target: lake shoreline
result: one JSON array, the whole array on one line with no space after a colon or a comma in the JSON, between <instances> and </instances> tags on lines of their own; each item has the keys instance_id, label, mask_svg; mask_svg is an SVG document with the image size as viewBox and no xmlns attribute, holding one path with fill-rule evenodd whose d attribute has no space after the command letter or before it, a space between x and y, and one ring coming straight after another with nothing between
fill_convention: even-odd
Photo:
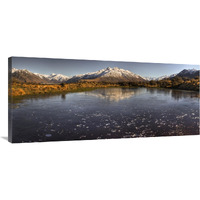
<instances>
[{"instance_id":1,"label":"lake shoreline","mask_svg":"<svg viewBox=\"0 0 200 200\"><path fill-rule=\"evenodd\" d=\"M63 90L57 90L45 92L40 90L41 91L35 92L23 93L22 95L21 93L13 94L10 90L9 93L9 100L15 99L14 100L25 98L34 97L47 97L57 95L64 95L70 93L84 92L93 90L97 89L108 88L130 88L128 89L135 88L141 88L158 89L167 89L165 90L172 89L178 91L199 92L200 91L184 89L175 88L171 88L167 87L167 88L156 87L136 86L121 86L117 84L112 84L114 85L99 85L95 87L86 87L68 88L69 89L63 88ZM63 86L56 84L52 86L55 86L63 87ZM45 87L48 85L39 85ZM198 97L200 98L200 94ZM51 86L52 85L49 85L47 86ZM31 85L29 84L28 84L26 85ZM38 85L36 84L35 84L36 86ZM21 89L20 87L19 89Z\"/></svg>"},{"instance_id":2,"label":"lake shoreline","mask_svg":"<svg viewBox=\"0 0 200 200\"><path fill-rule=\"evenodd\" d=\"M73 92L87 91L99 88L110 88L114 87L127 88L136 88L140 87L149 88L160 88L180 90L195 91L199 92L199 78L190 79L186 78L176 77L177 78L169 79L165 79L157 81L146 81L124 82L126 81L120 82L108 82L108 80L104 82L103 81L99 81L87 80L71 83L65 83L65 82L53 84L32 83L28 82L21 82L13 81L9 82L9 88L8 92L9 96L15 97L19 96L40 95L55 94L59 94Z\"/></svg>"}]
</instances>

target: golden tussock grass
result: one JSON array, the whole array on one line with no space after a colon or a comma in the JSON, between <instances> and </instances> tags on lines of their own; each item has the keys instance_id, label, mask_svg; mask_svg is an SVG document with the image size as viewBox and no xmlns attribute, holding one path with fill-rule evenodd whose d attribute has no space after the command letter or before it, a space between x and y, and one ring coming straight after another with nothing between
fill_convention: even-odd
<instances>
[{"instance_id":1,"label":"golden tussock grass","mask_svg":"<svg viewBox=\"0 0 200 200\"><path fill-rule=\"evenodd\" d=\"M86 83L82 83L61 84L54 84L50 85L40 84L19 83L12 83L12 84L9 88L9 96L14 96L12 97L19 96L31 95L44 94L51 94L57 93L77 91L81 91L93 88L112 87L114 87L118 85L116 84L112 84L96 83L88 82L90 83Z\"/></svg>"}]
</instances>

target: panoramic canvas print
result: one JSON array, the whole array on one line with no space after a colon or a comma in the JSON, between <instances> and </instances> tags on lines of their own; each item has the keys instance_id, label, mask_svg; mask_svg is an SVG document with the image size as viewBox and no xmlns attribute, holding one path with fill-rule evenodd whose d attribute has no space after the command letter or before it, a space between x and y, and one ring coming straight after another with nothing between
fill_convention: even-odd
<instances>
[{"instance_id":1,"label":"panoramic canvas print","mask_svg":"<svg viewBox=\"0 0 200 200\"><path fill-rule=\"evenodd\" d=\"M147 63L108 61L57 59L40 58L10 57L9 62L9 129L8 140L13 143L54 141L77 140L121 138L169 136L199 135L199 100L200 96L199 91L199 65Z\"/></svg>"}]
</instances>

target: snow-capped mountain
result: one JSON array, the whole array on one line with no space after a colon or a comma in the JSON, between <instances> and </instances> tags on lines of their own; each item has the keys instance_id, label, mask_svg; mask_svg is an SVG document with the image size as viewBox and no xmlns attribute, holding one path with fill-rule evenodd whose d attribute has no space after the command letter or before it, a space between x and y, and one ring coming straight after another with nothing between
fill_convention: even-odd
<instances>
[{"instance_id":1,"label":"snow-capped mountain","mask_svg":"<svg viewBox=\"0 0 200 200\"><path fill-rule=\"evenodd\" d=\"M43 79L46 78L50 80L51 81L61 82L65 82L71 77L69 77L65 75L52 73L53 74L48 75L36 73L33 73Z\"/></svg>"},{"instance_id":2,"label":"snow-capped mountain","mask_svg":"<svg viewBox=\"0 0 200 200\"><path fill-rule=\"evenodd\" d=\"M192 78L196 78L194 77L199 76L200 70L194 69L185 69L181 71L181 72L177 74L177 76L181 77Z\"/></svg>"},{"instance_id":3,"label":"snow-capped mountain","mask_svg":"<svg viewBox=\"0 0 200 200\"><path fill-rule=\"evenodd\" d=\"M112 67L107 67L107 68L100 70L96 72L86 73L87 74L76 75L71 78L67 81L69 83L83 81L89 81L106 82L120 82L137 81L142 81L146 80L142 77L127 70L121 69L117 67L111 68Z\"/></svg>"},{"instance_id":4,"label":"snow-capped mountain","mask_svg":"<svg viewBox=\"0 0 200 200\"><path fill-rule=\"evenodd\" d=\"M173 74L169 76L166 75L158 77L145 77L145 80L150 81L152 80L157 81L169 78L172 78L176 76L178 74Z\"/></svg>"},{"instance_id":5,"label":"snow-capped mountain","mask_svg":"<svg viewBox=\"0 0 200 200\"><path fill-rule=\"evenodd\" d=\"M41 83L48 83L46 84L53 83L57 83L66 82L69 78L70 77L60 74L53 74L55 73L48 75L36 73L33 73L29 71L26 69L20 69L12 68L12 76L14 80L21 82Z\"/></svg>"},{"instance_id":6,"label":"snow-capped mountain","mask_svg":"<svg viewBox=\"0 0 200 200\"><path fill-rule=\"evenodd\" d=\"M55 81L63 82L67 81L70 77L69 77L65 75L52 73L53 74L50 74L47 78L51 80L57 80Z\"/></svg>"},{"instance_id":7,"label":"snow-capped mountain","mask_svg":"<svg viewBox=\"0 0 200 200\"><path fill-rule=\"evenodd\" d=\"M175 77L177 74L173 74L168 76L167 75L163 76L157 78L156 80L161 80Z\"/></svg>"},{"instance_id":8,"label":"snow-capped mountain","mask_svg":"<svg viewBox=\"0 0 200 200\"><path fill-rule=\"evenodd\" d=\"M47 78L48 76L48 75L36 73L34 73L34 74L43 79L43 78Z\"/></svg>"},{"instance_id":9,"label":"snow-capped mountain","mask_svg":"<svg viewBox=\"0 0 200 200\"><path fill-rule=\"evenodd\" d=\"M190 73L188 74L193 74L197 72L198 70L199 72L199 70L192 68L194 69L185 69L180 72L180 73L185 74Z\"/></svg>"},{"instance_id":10,"label":"snow-capped mountain","mask_svg":"<svg viewBox=\"0 0 200 200\"><path fill-rule=\"evenodd\" d=\"M33 72L31 72L26 69L20 69L12 68L12 73L18 72L31 73Z\"/></svg>"},{"instance_id":11,"label":"snow-capped mountain","mask_svg":"<svg viewBox=\"0 0 200 200\"><path fill-rule=\"evenodd\" d=\"M185 69L180 72L175 74L173 74L169 76L165 75L157 78L153 77L145 77L145 80L149 81L152 80L158 81L160 80L169 79L173 78L177 76L177 77L180 76L178 77L192 78L196 78L194 77L199 76L199 72L200 70L194 69Z\"/></svg>"},{"instance_id":12,"label":"snow-capped mountain","mask_svg":"<svg viewBox=\"0 0 200 200\"><path fill-rule=\"evenodd\" d=\"M20 69L12 68L12 80L18 82L33 83L40 83L47 84L49 83L49 79L45 78L41 78L41 77L25 69Z\"/></svg>"},{"instance_id":13,"label":"snow-capped mountain","mask_svg":"<svg viewBox=\"0 0 200 200\"><path fill-rule=\"evenodd\" d=\"M148 81L155 80L158 78L154 77L144 77L144 79Z\"/></svg>"},{"instance_id":14,"label":"snow-capped mountain","mask_svg":"<svg viewBox=\"0 0 200 200\"><path fill-rule=\"evenodd\" d=\"M19 71L19 69L13 68L12 69L12 73L17 72L15 71Z\"/></svg>"},{"instance_id":15,"label":"snow-capped mountain","mask_svg":"<svg viewBox=\"0 0 200 200\"><path fill-rule=\"evenodd\" d=\"M180 72L175 74L173 74L169 76L164 76L157 78L157 80L170 79L175 77L194 78L197 76L199 76L199 72L200 70L194 69L185 69Z\"/></svg>"}]
</instances>

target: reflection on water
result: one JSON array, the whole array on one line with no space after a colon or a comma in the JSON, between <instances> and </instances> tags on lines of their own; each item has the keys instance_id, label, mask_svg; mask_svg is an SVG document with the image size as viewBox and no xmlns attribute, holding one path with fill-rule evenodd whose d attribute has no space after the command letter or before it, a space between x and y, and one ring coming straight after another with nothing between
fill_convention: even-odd
<instances>
[{"instance_id":1,"label":"reflection on water","mask_svg":"<svg viewBox=\"0 0 200 200\"><path fill-rule=\"evenodd\" d=\"M137 95L145 92L145 89L143 88L136 89L120 88L104 88L102 89L94 90L89 92L85 92L86 95L95 96L95 97L103 99L107 101L113 102L117 102L121 100L127 99L133 96L133 95Z\"/></svg>"},{"instance_id":2,"label":"reflection on water","mask_svg":"<svg viewBox=\"0 0 200 200\"><path fill-rule=\"evenodd\" d=\"M170 97L176 100L178 100L186 98L198 98L200 97L198 92L192 91L174 90L176 89L166 89L158 88L160 89L150 88L145 89L152 94L161 94L167 96L172 96Z\"/></svg>"},{"instance_id":3,"label":"reflection on water","mask_svg":"<svg viewBox=\"0 0 200 200\"><path fill-rule=\"evenodd\" d=\"M61 94L61 97L64 101L66 98L66 94Z\"/></svg>"},{"instance_id":4,"label":"reflection on water","mask_svg":"<svg viewBox=\"0 0 200 200\"><path fill-rule=\"evenodd\" d=\"M166 89L158 88L160 89L150 88L102 88L104 89L92 90L94 91L85 92L86 95L94 96L111 102L118 102L118 101L131 98L133 96L139 95L143 94L148 93L156 95L162 94L161 95L169 96L174 99L177 100L185 98L198 98L200 97L198 92L191 91L175 90L170 89Z\"/></svg>"},{"instance_id":5,"label":"reflection on water","mask_svg":"<svg viewBox=\"0 0 200 200\"><path fill-rule=\"evenodd\" d=\"M89 91L56 95L41 96L25 98L20 98L10 103L10 107L13 113L13 136L14 142L48 141L55 140L90 139L110 138L143 137L155 136L186 135L194 135L199 134L199 93L197 92L166 89L144 88L102 88Z\"/></svg>"},{"instance_id":6,"label":"reflection on water","mask_svg":"<svg viewBox=\"0 0 200 200\"><path fill-rule=\"evenodd\" d=\"M177 90L173 89L175 90L171 89L164 89L158 88L160 89L151 88L147 88L147 92L150 92L152 94L157 94L170 95L173 99L178 100L186 98L199 98L200 96L198 92L192 91Z\"/></svg>"},{"instance_id":7,"label":"reflection on water","mask_svg":"<svg viewBox=\"0 0 200 200\"><path fill-rule=\"evenodd\" d=\"M199 98L200 96L198 92L190 92L192 91L188 92L183 92L176 90L172 90L171 94L173 98L177 100L185 98Z\"/></svg>"}]
</instances>

